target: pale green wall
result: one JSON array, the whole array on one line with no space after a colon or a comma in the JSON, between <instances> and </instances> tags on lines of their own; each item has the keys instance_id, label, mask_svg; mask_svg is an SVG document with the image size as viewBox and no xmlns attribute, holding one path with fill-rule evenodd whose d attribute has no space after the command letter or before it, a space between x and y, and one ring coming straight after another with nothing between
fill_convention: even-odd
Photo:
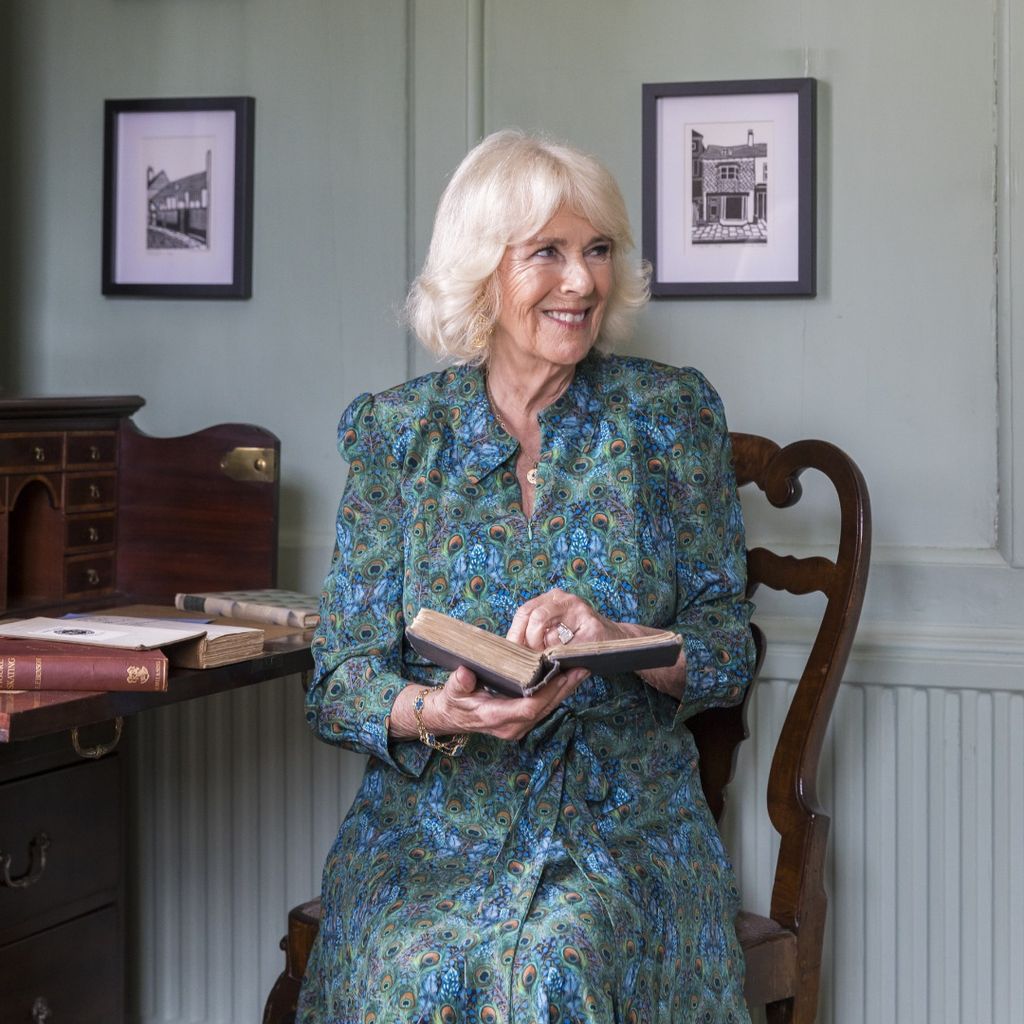
<instances>
[{"instance_id":1,"label":"pale green wall","mask_svg":"<svg viewBox=\"0 0 1024 1024\"><path fill-rule=\"evenodd\" d=\"M359 389L378 389L405 376L407 342L394 314L406 284L405 9L402 3L281 3L276 0L137 2L130 0L36 0L11 5L15 133L12 140L13 239L6 260L18 282L9 292L3 340L14 370L3 384L26 391L140 393L148 400L136 421L150 433L179 433L227 419L260 423L282 437L284 469L282 577L316 587L329 555L333 517L344 470L333 447L338 412ZM254 295L250 301L204 301L104 298L100 293L102 121L104 98L236 94L256 96ZM306 537L316 547L309 567L294 563Z\"/></svg>"},{"instance_id":2,"label":"pale green wall","mask_svg":"<svg viewBox=\"0 0 1024 1024\"><path fill-rule=\"evenodd\" d=\"M350 397L430 367L427 357L409 347L394 314L425 245L436 197L450 168L480 132L510 124L545 130L598 152L618 175L640 234L640 85L646 81L815 75L819 80L819 297L813 300L658 302L644 314L636 346L641 353L705 368L726 399L732 425L788 440L815 434L833 439L854 453L872 485L881 565L988 565L998 541L996 227L997 125L994 40L1007 40L1002 6L969 0L848 3L571 0L175 0L25 0L5 5L3 77L12 117L4 176L8 218L4 262L3 387L52 392L137 391L149 400L138 421L153 433L179 432L225 418L260 422L283 440L282 574L285 581L315 587L322 569L343 470L332 449L337 414ZM99 294L102 104L105 97L248 94L257 97L254 296L243 303L107 299ZM899 609L872 594L868 612L887 619ZM811 540L817 529L809 512L796 533ZM783 528L759 518L751 531L778 534ZM956 622L955 608L927 613Z\"/></svg>"},{"instance_id":3,"label":"pale green wall","mask_svg":"<svg viewBox=\"0 0 1024 1024\"><path fill-rule=\"evenodd\" d=\"M637 229L640 211L640 89L642 82L814 75L819 81L819 295L815 300L658 302L645 311L635 348L644 354L704 368L726 398L732 426L783 439L822 435L850 449L868 476L875 508L876 546L864 630L850 672L858 683L896 682L915 700L932 682L1015 691L1024 631L1024 476L1014 468L1024 447L1024 291L1022 167L1024 23L1007 0L298 0L5 0L0 7L0 99L5 103L0 188L5 199L0 248L0 391L139 392L149 401L137 420L152 433L175 433L229 418L266 424L283 441L282 582L314 588L325 566L344 469L333 448L337 413L355 393L387 385L431 365L407 340L394 315L426 244L433 208L447 173L480 133L512 123L561 135L602 155L621 181ZM179 973L200 1008L180 1019L252 1020L280 960L275 945L286 906L310 895L360 762L314 742L301 726L298 699L269 686L222 703L223 733L240 745L234 776L200 775L229 756L214 729L201 754L191 813L237 805L230 829L240 857L256 856L260 866L259 928L248 918L209 934L218 969L197 978L175 969L178 946L159 952L163 907L182 885L134 885L145 964L133 970L133 1000L145 1020L169 1020ZM254 95L257 99L254 297L245 303L104 299L100 293L102 110L105 97ZM143 776L161 783L162 803L133 806L133 841L142 853L157 847L162 809L184 789L162 767ZM840 910L885 899L875 882L892 874L887 846L860 876L840 873ZM792 528L762 516L751 521L751 535L814 542L824 502L808 482L810 510ZM836 716L854 776L873 759L875 727ZM178 719L142 715L140 749L162 766L178 747L146 742ZM844 835L840 815L835 858L847 874L866 848L862 835ZM893 964L917 963L921 936L902 930ZM248 783L287 792L284 812L256 802ZM1021 794L1019 751L1004 752L1006 792ZM800 628L771 634L776 652L799 648ZM835 996L855 1020L865 992L854 988ZM953 953L937 955L936 979L958 975ZM188 743L209 711L186 705ZM933 756L947 774L958 755L951 745ZM208 896L199 880L182 898L201 907ZM950 850L976 842L950 825ZM237 900L246 915L255 913L248 888ZM266 702L264 727L255 726L255 702ZM890 779L879 776L880 803L891 796ZM856 949L844 975L859 978Z\"/></svg>"}]
</instances>

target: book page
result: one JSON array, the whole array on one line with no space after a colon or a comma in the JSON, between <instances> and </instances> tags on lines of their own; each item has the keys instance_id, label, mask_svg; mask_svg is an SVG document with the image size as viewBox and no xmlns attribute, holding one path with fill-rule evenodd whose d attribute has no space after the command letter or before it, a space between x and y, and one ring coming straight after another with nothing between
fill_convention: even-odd
<instances>
[{"instance_id":1,"label":"book page","mask_svg":"<svg viewBox=\"0 0 1024 1024\"><path fill-rule=\"evenodd\" d=\"M53 619L44 617L0 623L0 636L17 637L88 644L140 650L151 649L193 638L204 637L207 626L193 624L184 630L178 623L171 627L163 623L158 626L116 624L83 617Z\"/></svg>"}]
</instances>

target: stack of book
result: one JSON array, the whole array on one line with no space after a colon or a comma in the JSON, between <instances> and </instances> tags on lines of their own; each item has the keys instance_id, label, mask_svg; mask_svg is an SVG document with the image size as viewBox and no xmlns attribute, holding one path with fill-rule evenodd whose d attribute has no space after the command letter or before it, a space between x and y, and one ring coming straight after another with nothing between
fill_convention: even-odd
<instances>
[{"instance_id":1,"label":"stack of book","mask_svg":"<svg viewBox=\"0 0 1024 1024\"><path fill-rule=\"evenodd\" d=\"M41 617L0 623L0 691L24 690L143 691L166 691L170 666L198 669L215 667L257 657L263 650L264 631L258 628L118 614L54 618Z\"/></svg>"}]
</instances>

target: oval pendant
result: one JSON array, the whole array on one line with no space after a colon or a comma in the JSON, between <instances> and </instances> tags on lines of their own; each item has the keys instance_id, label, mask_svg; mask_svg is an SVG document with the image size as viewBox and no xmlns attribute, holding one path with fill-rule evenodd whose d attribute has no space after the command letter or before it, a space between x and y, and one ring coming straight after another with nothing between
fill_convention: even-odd
<instances>
[{"instance_id":1,"label":"oval pendant","mask_svg":"<svg viewBox=\"0 0 1024 1024\"><path fill-rule=\"evenodd\" d=\"M535 466L527 471L526 476L527 481L532 485L536 486L538 478L538 467Z\"/></svg>"}]
</instances>

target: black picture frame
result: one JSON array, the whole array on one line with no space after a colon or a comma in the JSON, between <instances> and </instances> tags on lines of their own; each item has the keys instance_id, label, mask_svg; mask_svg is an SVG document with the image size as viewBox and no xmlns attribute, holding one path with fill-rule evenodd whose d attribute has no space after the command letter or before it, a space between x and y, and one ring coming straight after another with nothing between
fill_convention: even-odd
<instances>
[{"instance_id":1,"label":"black picture frame","mask_svg":"<svg viewBox=\"0 0 1024 1024\"><path fill-rule=\"evenodd\" d=\"M817 285L816 262L816 79L799 78L643 84L642 116L643 254L653 267L651 290L653 297L718 297L815 296Z\"/></svg>"},{"instance_id":2,"label":"black picture frame","mask_svg":"<svg viewBox=\"0 0 1024 1024\"><path fill-rule=\"evenodd\" d=\"M141 99L112 99L104 102L102 294L110 296L250 299L252 292L252 241L255 98L244 96Z\"/></svg>"}]
</instances>

